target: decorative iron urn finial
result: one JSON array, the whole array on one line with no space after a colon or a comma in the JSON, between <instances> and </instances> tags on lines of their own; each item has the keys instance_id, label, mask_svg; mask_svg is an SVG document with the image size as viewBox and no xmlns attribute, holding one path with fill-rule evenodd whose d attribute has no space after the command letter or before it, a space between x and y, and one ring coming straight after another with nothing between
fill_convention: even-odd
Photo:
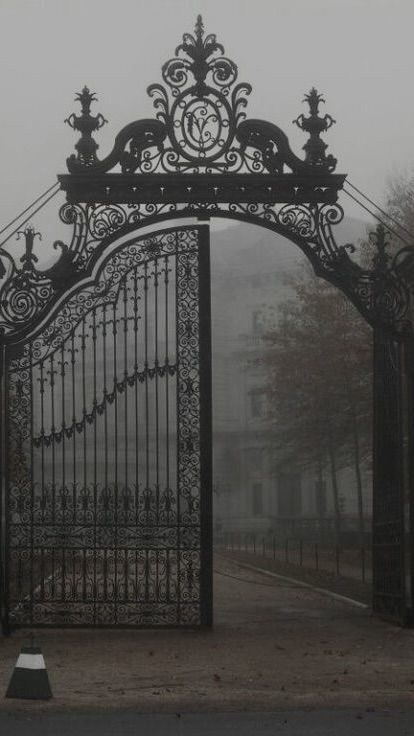
<instances>
[{"instance_id":1,"label":"decorative iron urn finial","mask_svg":"<svg viewBox=\"0 0 414 736\"><path fill-rule=\"evenodd\" d=\"M326 103L323 95L318 93L315 87L313 87L307 95L306 93L303 101L308 103L310 111L310 115L306 117L302 114L292 122L302 130L309 133L310 137L303 147L306 153L306 162L312 165L319 166L333 172L336 166L337 160L330 153L327 157L325 153L328 146L320 137L321 133L327 131L336 121L327 113L323 118L319 114L319 103Z\"/></svg>"},{"instance_id":2,"label":"decorative iron urn finial","mask_svg":"<svg viewBox=\"0 0 414 736\"><path fill-rule=\"evenodd\" d=\"M97 116L91 116L90 111L91 103L97 100L95 93L91 92L86 85L81 92L76 94L75 101L81 102L81 115L77 116L73 112L65 121L73 130L77 130L82 134L75 146L78 153L77 158L78 162L85 166L93 165L97 160L96 152L99 146L93 138L92 133L100 129L107 121L100 112ZM75 158L74 153L70 158Z\"/></svg>"}]
</instances>

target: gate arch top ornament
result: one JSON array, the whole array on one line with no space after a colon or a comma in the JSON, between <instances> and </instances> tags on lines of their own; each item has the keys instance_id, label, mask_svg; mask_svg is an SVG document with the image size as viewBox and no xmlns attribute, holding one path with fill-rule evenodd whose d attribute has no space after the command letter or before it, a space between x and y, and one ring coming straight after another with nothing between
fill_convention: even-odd
<instances>
[{"instance_id":1,"label":"gate arch top ornament","mask_svg":"<svg viewBox=\"0 0 414 736\"><path fill-rule=\"evenodd\" d=\"M148 94L152 97L157 114L155 120L139 120L128 125L117 135L112 152L100 162L96 156L97 145L91 136L92 131L97 130L106 122L102 115L90 116L90 105L97 97L86 87L75 97L82 103L82 116L72 114L66 122L82 133L76 146L77 155L73 154L66 160L70 173L107 173L119 164L123 174L141 173L184 173L203 174L219 173L284 174L288 168L292 174L315 175L315 166L320 173L333 172L337 159L325 153L327 146L320 138L320 134L329 128L335 121L328 115L320 118L318 109L323 97L313 88L305 98L310 108L309 118L301 115L294 122L311 136L305 145L306 157L304 162L291 151L287 137L275 124L259 120L246 119L247 96L252 92L251 84L237 83L238 71L236 64L224 55L224 49L213 33L204 37L202 18L198 16L194 34L184 34L182 43L176 48L175 56L162 66L163 85L154 83L148 87ZM340 176L326 182L339 187L344 178Z\"/></svg>"},{"instance_id":2,"label":"gate arch top ornament","mask_svg":"<svg viewBox=\"0 0 414 736\"><path fill-rule=\"evenodd\" d=\"M72 114L66 122L80 134L75 153L67 159L68 173L57 177L67 200L60 212L61 220L72 227L72 239L68 246L58 240L54 245L61 253L60 260L48 271L38 271L33 257L23 267L3 251L9 274L0 287L0 325L7 336L28 330L67 289L92 272L94 263L108 244L142 226L179 217L226 217L263 226L284 236L300 247L312 264L316 273L340 288L371 324L387 328L397 335L412 333L410 311L413 259L413 250L404 248L393 258L385 255L385 234L380 228L375 236L378 250L371 269L363 269L349 256L355 249L353 245L337 243L333 227L342 221L344 213L337 200L347 175L335 173L336 159L326 152L327 145L321 137L335 122L330 115L320 115L319 108L324 99L314 88L304 97L310 112L292 121L308 135L302 160L292 151L286 134L273 123L246 117L247 98L251 91L250 84L238 82L237 64L225 56L224 49L213 34L205 35L202 19L198 16L194 34L185 33L175 55L162 66L163 84L152 84L148 89L156 110L155 118L135 121L123 128L116 137L112 151L100 161L97 155L98 145L93 136L106 122L102 114L91 115L91 106L97 97L86 87L75 97L81 104L81 115Z\"/></svg>"}]
</instances>

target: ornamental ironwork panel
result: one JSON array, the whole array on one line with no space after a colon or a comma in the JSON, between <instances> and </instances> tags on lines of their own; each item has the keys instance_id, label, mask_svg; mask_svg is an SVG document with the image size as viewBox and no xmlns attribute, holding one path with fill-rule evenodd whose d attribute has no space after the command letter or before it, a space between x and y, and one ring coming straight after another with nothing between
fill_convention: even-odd
<instances>
[{"instance_id":1,"label":"ornamental ironwork panel","mask_svg":"<svg viewBox=\"0 0 414 736\"><path fill-rule=\"evenodd\" d=\"M66 294L45 322L28 336L10 342L6 352L6 436L8 465L6 475L6 578L7 626L198 626L211 623L211 467L209 341L209 241L207 225L168 230L113 246L100 265L97 276Z\"/></svg>"}]
</instances>

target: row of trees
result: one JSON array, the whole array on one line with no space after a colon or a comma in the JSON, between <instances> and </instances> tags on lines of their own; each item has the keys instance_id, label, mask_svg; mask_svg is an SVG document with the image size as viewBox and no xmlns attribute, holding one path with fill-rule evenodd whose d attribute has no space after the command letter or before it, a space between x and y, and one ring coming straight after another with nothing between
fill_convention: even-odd
<instances>
[{"instance_id":1,"label":"row of trees","mask_svg":"<svg viewBox=\"0 0 414 736\"><path fill-rule=\"evenodd\" d=\"M268 419L273 432L276 460L279 465L286 462L314 469L322 484L322 477L329 472L333 494L336 532L339 539L341 524L341 505L338 487L338 471L344 467L352 467L355 477L358 499L359 532L362 540L364 533L364 513L362 468L370 465L372 454L372 330L348 299L335 287L315 276L308 263L290 279L291 297L278 306L273 325L264 335L264 346L259 361L265 368L267 377ZM385 207L391 218L389 222L394 232L398 221L401 225L400 233L407 241L407 233L414 232L414 173L399 176L388 184ZM372 264L372 250L367 242L362 248L364 266ZM396 236L390 238L390 250L394 251L403 245Z\"/></svg>"},{"instance_id":2,"label":"row of trees","mask_svg":"<svg viewBox=\"0 0 414 736\"><path fill-rule=\"evenodd\" d=\"M276 459L279 465L287 463L315 469L321 485L323 474L329 473L333 492L336 532L339 538L341 522L341 506L338 485L338 471L345 466L354 468L358 496L359 530L362 538L364 528L362 465L371 456L372 390L372 338L370 328L345 296L329 283L316 278L308 266L289 280L293 296L279 306L277 320L264 336L264 348L259 360L266 367L269 420L274 438Z\"/></svg>"}]
</instances>

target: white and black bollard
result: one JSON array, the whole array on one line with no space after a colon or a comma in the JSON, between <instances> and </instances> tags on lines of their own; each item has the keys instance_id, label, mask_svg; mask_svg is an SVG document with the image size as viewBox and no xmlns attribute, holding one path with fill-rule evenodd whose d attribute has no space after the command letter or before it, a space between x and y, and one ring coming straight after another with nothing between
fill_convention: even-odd
<instances>
[{"instance_id":1,"label":"white and black bollard","mask_svg":"<svg viewBox=\"0 0 414 736\"><path fill-rule=\"evenodd\" d=\"M52 696L48 675L43 655L40 648L35 646L22 647L22 648L19 656L5 696L7 698L42 700L50 699Z\"/></svg>"}]
</instances>

